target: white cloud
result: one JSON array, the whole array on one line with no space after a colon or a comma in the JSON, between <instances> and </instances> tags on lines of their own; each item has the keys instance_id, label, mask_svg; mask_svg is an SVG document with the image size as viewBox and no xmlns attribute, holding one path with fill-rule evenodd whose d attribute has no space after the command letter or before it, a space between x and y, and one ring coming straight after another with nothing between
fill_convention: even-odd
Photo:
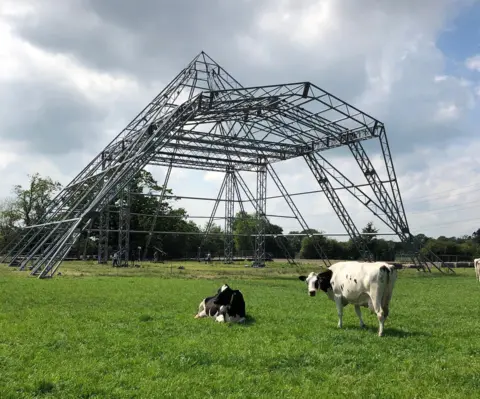
<instances>
[{"instance_id":1,"label":"white cloud","mask_svg":"<svg viewBox=\"0 0 480 399\"><path fill-rule=\"evenodd\" d=\"M478 54L467 59L466 62L466 67L469 69L480 72L480 54Z\"/></svg>"},{"instance_id":2,"label":"white cloud","mask_svg":"<svg viewBox=\"0 0 480 399\"><path fill-rule=\"evenodd\" d=\"M204 177L203 178L205 181L214 182L222 181L224 178L224 173L211 171L208 171L204 173Z\"/></svg>"}]
</instances>

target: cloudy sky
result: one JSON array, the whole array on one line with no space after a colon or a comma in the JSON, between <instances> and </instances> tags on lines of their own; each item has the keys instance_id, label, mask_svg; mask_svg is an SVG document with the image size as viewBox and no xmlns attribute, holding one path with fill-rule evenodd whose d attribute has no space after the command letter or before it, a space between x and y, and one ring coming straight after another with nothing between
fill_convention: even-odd
<instances>
[{"instance_id":1,"label":"cloudy sky","mask_svg":"<svg viewBox=\"0 0 480 399\"><path fill-rule=\"evenodd\" d=\"M37 171L66 184L202 49L245 86L309 80L385 122L408 217L412 231L434 236L470 234L480 226L480 24L480 2L471 0L376 1L372 0L203 0L136 0L1 0L0 12L0 197L10 196L12 184L26 184L27 175ZM216 197L222 175L175 169L170 184L176 194ZM294 198L310 227L332 233L344 233L343 229L322 194ZM319 189L304 163L293 161L275 167L290 193ZM354 219L361 226L374 218L347 194L341 194ZM181 203L194 215L209 215L212 204L185 201ZM354 162L339 152L329 158L341 169L355 174ZM283 201L273 200L268 203L268 214L291 215ZM271 219L288 230L299 228L293 219ZM372 159L379 161L379 149L371 145ZM161 182L165 170L151 169ZM276 195L273 183L268 182L268 195ZM378 221L382 233L389 231ZM249 182L254 182L254 176L245 176Z\"/></svg>"}]
</instances>

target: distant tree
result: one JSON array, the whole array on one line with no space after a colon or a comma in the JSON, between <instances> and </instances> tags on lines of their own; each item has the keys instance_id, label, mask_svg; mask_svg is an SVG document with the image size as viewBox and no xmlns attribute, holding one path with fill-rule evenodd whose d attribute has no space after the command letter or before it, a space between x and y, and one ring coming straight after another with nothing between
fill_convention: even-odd
<instances>
[{"instance_id":1,"label":"distant tree","mask_svg":"<svg viewBox=\"0 0 480 399\"><path fill-rule=\"evenodd\" d=\"M373 222L368 222L366 226L362 229L362 233L366 233L370 235L363 235L364 241L368 244L366 245L370 244L375 241L377 233L378 233L378 229L374 227Z\"/></svg>"},{"instance_id":2,"label":"distant tree","mask_svg":"<svg viewBox=\"0 0 480 399\"><path fill-rule=\"evenodd\" d=\"M315 234L320 234L323 233L315 229L310 229L306 230L302 230L302 234L309 234L303 237L301 243L300 257L306 259L318 259L319 255L316 250L315 245L316 244L321 247L325 249L326 239L323 235L312 235Z\"/></svg>"},{"instance_id":3,"label":"distant tree","mask_svg":"<svg viewBox=\"0 0 480 399\"><path fill-rule=\"evenodd\" d=\"M480 244L480 228L478 229L474 232L472 234L472 239L475 243Z\"/></svg>"},{"instance_id":4,"label":"distant tree","mask_svg":"<svg viewBox=\"0 0 480 399\"><path fill-rule=\"evenodd\" d=\"M46 210L46 208L53 198L54 194L62 188L61 183L54 181L49 177L42 177L37 173L28 176L30 180L29 183L28 188L24 188L20 185L13 186L14 200L13 206L19 217L25 226L29 226L35 224L43 215Z\"/></svg>"}]
</instances>

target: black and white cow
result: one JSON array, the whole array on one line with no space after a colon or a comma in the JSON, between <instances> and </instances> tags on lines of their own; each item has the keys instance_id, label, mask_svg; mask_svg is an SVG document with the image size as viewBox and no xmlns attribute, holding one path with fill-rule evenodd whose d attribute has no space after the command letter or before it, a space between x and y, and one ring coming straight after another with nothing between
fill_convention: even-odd
<instances>
[{"instance_id":1,"label":"black and white cow","mask_svg":"<svg viewBox=\"0 0 480 399\"><path fill-rule=\"evenodd\" d=\"M307 282L309 296L314 296L318 290L325 292L328 298L335 302L339 319L337 327L342 328L343 307L349 304L353 304L357 315L360 321L360 325L362 329L365 325L362 319L361 306L367 307L376 314L379 321L378 335L382 336L384 332L384 322L389 313L389 305L393 292L394 285L397 277L397 271L393 265L383 262L368 262L346 261L333 264L325 271L318 274L313 272L306 276L299 276L299 280Z\"/></svg>"},{"instance_id":2,"label":"black and white cow","mask_svg":"<svg viewBox=\"0 0 480 399\"><path fill-rule=\"evenodd\" d=\"M205 298L200 304L198 312L195 316L195 318L214 317L217 322L236 322L240 323L245 321L246 314L245 309L245 303L243 295L239 290L233 290L225 283L217 292L215 296Z\"/></svg>"}]
</instances>

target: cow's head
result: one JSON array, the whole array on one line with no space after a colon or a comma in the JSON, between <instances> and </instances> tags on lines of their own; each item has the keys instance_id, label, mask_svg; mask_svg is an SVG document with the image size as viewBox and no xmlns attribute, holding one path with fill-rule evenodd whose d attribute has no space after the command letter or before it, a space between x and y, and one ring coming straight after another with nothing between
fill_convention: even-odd
<instances>
[{"instance_id":1,"label":"cow's head","mask_svg":"<svg viewBox=\"0 0 480 399\"><path fill-rule=\"evenodd\" d=\"M214 304L216 305L225 306L230 304L232 298L233 292L233 290L226 284L225 283L218 291L216 296L214 300Z\"/></svg>"},{"instance_id":2,"label":"cow's head","mask_svg":"<svg viewBox=\"0 0 480 399\"><path fill-rule=\"evenodd\" d=\"M299 279L306 282L309 295L311 296L315 296L317 291L320 290L327 292L331 286L330 281L333 273L329 270L318 274L312 272L307 276L299 276Z\"/></svg>"}]
</instances>

